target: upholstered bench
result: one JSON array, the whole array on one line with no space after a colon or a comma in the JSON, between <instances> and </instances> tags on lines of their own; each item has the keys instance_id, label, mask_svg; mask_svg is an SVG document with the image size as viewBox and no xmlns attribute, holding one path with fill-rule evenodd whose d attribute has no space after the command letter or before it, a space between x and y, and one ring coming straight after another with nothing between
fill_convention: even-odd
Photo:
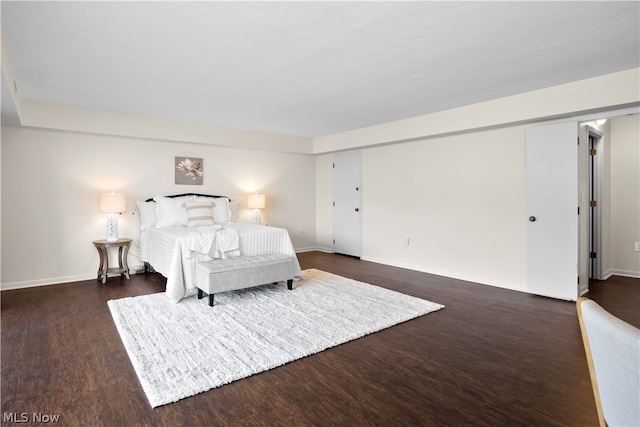
<instances>
[{"instance_id":1,"label":"upholstered bench","mask_svg":"<svg viewBox=\"0 0 640 427\"><path fill-rule=\"evenodd\" d=\"M198 288L198 299L202 299L205 292L209 297L209 306L214 306L214 294L233 290L237 290L286 280L288 289L292 290L293 281L295 274L294 259L290 256L279 254L268 254L270 255L243 256L197 263L196 274L196 284Z\"/></svg>"}]
</instances>

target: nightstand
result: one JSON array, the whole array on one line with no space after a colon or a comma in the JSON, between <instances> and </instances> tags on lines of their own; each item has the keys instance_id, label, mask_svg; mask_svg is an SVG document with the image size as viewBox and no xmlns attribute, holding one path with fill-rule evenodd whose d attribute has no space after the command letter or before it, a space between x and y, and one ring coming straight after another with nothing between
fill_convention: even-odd
<instances>
[{"instance_id":1,"label":"nightstand","mask_svg":"<svg viewBox=\"0 0 640 427\"><path fill-rule=\"evenodd\" d=\"M101 280L103 284L105 283L109 274L116 274L123 275L128 279L130 279L129 270L127 263L127 257L132 239L130 238L121 238L115 241L111 242L104 239L92 241L98 252L100 259L100 263L97 275L98 280ZM118 259L119 267L109 268L109 263L108 248L118 247Z\"/></svg>"}]
</instances>

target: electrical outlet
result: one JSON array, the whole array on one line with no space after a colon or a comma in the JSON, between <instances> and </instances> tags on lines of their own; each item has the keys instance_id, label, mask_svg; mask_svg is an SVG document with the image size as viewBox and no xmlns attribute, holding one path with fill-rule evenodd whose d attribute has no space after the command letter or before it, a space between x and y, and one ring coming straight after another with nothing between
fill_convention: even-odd
<instances>
[{"instance_id":1,"label":"electrical outlet","mask_svg":"<svg viewBox=\"0 0 640 427\"><path fill-rule=\"evenodd\" d=\"M635 250L636 252L640 252L640 242L635 242Z\"/></svg>"},{"instance_id":2,"label":"electrical outlet","mask_svg":"<svg viewBox=\"0 0 640 427\"><path fill-rule=\"evenodd\" d=\"M433 243L433 248L435 249L439 249L439 242L436 240L434 240Z\"/></svg>"},{"instance_id":3,"label":"electrical outlet","mask_svg":"<svg viewBox=\"0 0 640 427\"><path fill-rule=\"evenodd\" d=\"M404 240L405 246L409 246L410 244L410 238L408 237L404 237Z\"/></svg>"}]
</instances>

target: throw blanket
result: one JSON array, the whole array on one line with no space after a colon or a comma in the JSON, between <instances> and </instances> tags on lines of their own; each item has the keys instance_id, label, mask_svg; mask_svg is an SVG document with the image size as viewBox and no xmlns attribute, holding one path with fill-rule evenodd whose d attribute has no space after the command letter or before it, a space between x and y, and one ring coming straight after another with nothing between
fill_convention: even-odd
<instances>
[{"instance_id":1,"label":"throw blanket","mask_svg":"<svg viewBox=\"0 0 640 427\"><path fill-rule=\"evenodd\" d=\"M235 230L224 228L217 224L214 228L209 227L205 230L200 230L189 234L189 238L183 248L183 257L187 259L192 258L193 253L205 255L212 259L226 259L226 258L240 255L238 234Z\"/></svg>"},{"instance_id":2,"label":"throw blanket","mask_svg":"<svg viewBox=\"0 0 640 427\"><path fill-rule=\"evenodd\" d=\"M239 243L239 237L236 230L225 228L216 231L215 246L215 250L212 258L219 258L224 259L231 257L240 256Z\"/></svg>"}]
</instances>

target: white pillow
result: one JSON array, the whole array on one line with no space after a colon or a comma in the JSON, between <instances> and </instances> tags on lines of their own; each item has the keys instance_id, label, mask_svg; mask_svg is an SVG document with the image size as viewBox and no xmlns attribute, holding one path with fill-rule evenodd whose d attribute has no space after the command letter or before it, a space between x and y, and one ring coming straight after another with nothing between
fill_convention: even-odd
<instances>
[{"instance_id":1,"label":"white pillow","mask_svg":"<svg viewBox=\"0 0 640 427\"><path fill-rule=\"evenodd\" d=\"M191 196L186 197L172 198L161 196L156 196L152 199L157 203L156 209L157 219L156 227L175 227L179 226L186 227L188 224L188 219L186 209L183 205L185 201L194 200Z\"/></svg>"},{"instance_id":2,"label":"white pillow","mask_svg":"<svg viewBox=\"0 0 640 427\"><path fill-rule=\"evenodd\" d=\"M137 200L136 202L138 209L140 217L141 225L140 229L143 230L147 228L152 228L156 226L157 221L156 206L156 202L152 201L148 202Z\"/></svg>"},{"instance_id":3,"label":"white pillow","mask_svg":"<svg viewBox=\"0 0 640 427\"><path fill-rule=\"evenodd\" d=\"M186 201L184 204L187 214L188 222L189 227L205 226L214 225L214 220L213 211L215 204L213 201Z\"/></svg>"},{"instance_id":4,"label":"white pillow","mask_svg":"<svg viewBox=\"0 0 640 427\"><path fill-rule=\"evenodd\" d=\"M218 224L226 224L231 222L231 212L229 206L229 198L214 198L215 205L213 211L214 221Z\"/></svg>"},{"instance_id":5,"label":"white pillow","mask_svg":"<svg viewBox=\"0 0 640 427\"><path fill-rule=\"evenodd\" d=\"M196 197L196 201L214 201L213 214L214 222L217 224L226 224L231 222L231 211L229 205L229 199L225 197L215 197L217 198L204 197L198 196L200 197Z\"/></svg>"}]
</instances>

